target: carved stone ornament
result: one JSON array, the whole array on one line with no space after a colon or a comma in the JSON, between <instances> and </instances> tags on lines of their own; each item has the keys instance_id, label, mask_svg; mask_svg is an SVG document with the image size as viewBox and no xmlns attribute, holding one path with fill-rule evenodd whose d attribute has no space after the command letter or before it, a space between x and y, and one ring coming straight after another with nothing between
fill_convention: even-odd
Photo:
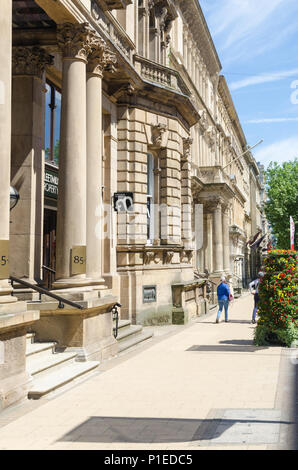
<instances>
[{"instance_id":1,"label":"carved stone ornament","mask_svg":"<svg viewBox=\"0 0 298 470\"><path fill-rule=\"evenodd\" d=\"M209 145L213 148L215 146L217 137L216 129L212 126L209 126L207 130L206 131L206 135L208 139L209 143Z\"/></svg>"},{"instance_id":2,"label":"carved stone ornament","mask_svg":"<svg viewBox=\"0 0 298 470\"><path fill-rule=\"evenodd\" d=\"M62 51L64 58L74 58L81 59L87 61L88 55L92 53L93 51L92 47L96 42L98 38L95 31L90 26L87 22L79 24L65 23L57 26L57 41L59 46Z\"/></svg>"},{"instance_id":3,"label":"carved stone ornament","mask_svg":"<svg viewBox=\"0 0 298 470\"><path fill-rule=\"evenodd\" d=\"M208 126L208 118L206 110L201 110L199 111L200 119L199 123L204 131L207 130Z\"/></svg>"},{"instance_id":4,"label":"carved stone ornament","mask_svg":"<svg viewBox=\"0 0 298 470\"><path fill-rule=\"evenodd\" d=\"M35 46L30 46L26 47L14 47L12 54L12 75L30 75L35 76L41 79L46 66L48 65L52 65L54 58L43 49L39 47Z\"/></svg>"},{"instance_id":5,"label":"carved stone ornament","mask_svg":"<svg viewBox=\"0 0 298 470\"><path fill-rule=\"evenodd\" d=\"M180 262L183 263L190 263L193 256L193 251L191 250L184 250L180 252Z\"/></svg>"},{"instance_id":6,"label":"carved stone ornament","mask_svg":"<svg viewBox=\"0 0 298 470\"><path fill-rule=\"evenodd\" d=\"M190 158L191 144L192 146L193 140L193 139L189 137L185 138L183 138L183 160L189 160Z\"/></svg>"},{"instance_id":7,"label":"carved stone ornament","mask_svg":"<svg viewBox=\"0 0 298 470\"><path fill-rule=\"evenodd\" d=\"M152 261L154 261L155 256L155 252L151 251L144 251L143 254L143 261L145 265L149 265Z\"/></svg>"},{"instance_id":8,"label":"carved stone ornament","mask_svg":"<svg viewBox=\"0 0 298 470\"><path fill-rule=\"evenodd\" d=\"M168 129L166 124L164 124L158 123L157 125L153 125L152 128L152 146L156 148L161 148L166 146L165 138L167 134Z\"/></svg>"},{"instance_id":9,"label":"carved stone ornament","mask_svg":"<svg viewBox=\"0 0 298 470\"><path fill-rule=\"evenodd\" d=\"M164 254L163 260L164 264L170 264L172 260L174 255L174 251L165 251Z\"/></svg>"}]
</instances>

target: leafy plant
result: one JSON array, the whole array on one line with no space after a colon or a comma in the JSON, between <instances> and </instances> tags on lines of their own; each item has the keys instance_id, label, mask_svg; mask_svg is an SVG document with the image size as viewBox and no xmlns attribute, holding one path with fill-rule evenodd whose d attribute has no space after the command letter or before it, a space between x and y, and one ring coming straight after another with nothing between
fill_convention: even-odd
<instances>
[{"instance_id":1,"label":"leafy plant","mask_svg":"<svg viewBox=\"0 0 298 470\"><path fill-rule=\"evenodd\" d=\"M298 263L297 252L289 250L270 250L264 262L263 270L265 275L259 286L259 294L260 298L258 311L259 319L255 332L255 336L254 340L256 345L278 344L290 347L293 342L298 339Z\"/></svg>"}]
</instances>

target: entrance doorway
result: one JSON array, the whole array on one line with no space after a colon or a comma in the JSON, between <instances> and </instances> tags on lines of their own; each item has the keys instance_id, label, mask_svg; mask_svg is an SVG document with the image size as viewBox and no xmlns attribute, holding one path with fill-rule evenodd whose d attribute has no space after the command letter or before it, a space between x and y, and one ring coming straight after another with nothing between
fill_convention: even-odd
<instances>
[{"instance_id":1,"label":"entrance doorway","mask_svg":"<svg viewBox=\"0 0 298 470\"><path fill-rule=\"evenodd\" d=\"M56 262L56 233L57 213L55 210L45 209L44 212L44 229L43 252L43 283L46 288L51 289L52 284L55 280Z\"/></svg>"}]
</instances>

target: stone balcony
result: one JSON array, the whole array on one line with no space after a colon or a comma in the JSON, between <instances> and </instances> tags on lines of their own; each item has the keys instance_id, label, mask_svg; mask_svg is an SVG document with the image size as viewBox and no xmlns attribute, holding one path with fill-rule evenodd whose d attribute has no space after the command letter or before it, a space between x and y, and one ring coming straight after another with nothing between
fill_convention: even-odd
<instances>
[{"instance_id":1,"label":"stone balcony","mask_svg":"<svg viewBox=\"0 0 298 470\"><path fill-rule=\"evenodd\" d=\"M137 55L134 55L134 61L135 69L142 78L143 80L159 86L179 93L185 95L189 97L191 93L182 79L178 71L175 70L157 63Z\"/></svg>"}]
</instances>

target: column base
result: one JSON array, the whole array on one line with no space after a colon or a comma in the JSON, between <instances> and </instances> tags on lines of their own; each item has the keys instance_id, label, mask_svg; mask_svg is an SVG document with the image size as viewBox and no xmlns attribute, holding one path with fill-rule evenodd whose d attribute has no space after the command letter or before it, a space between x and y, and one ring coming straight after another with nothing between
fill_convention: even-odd
<instances>
[{"instance_id":1,"label":"column base","mask_svg":"<svg viewBox=\"0 0 298 470\"><path fill-rule=\"evenodd\" d=\"M27 395L32 378L26 371L26 333L31 326L39 320L39 311L27 311L27 304L24 302L14 302L13 304L1 305L0 310L0 342L1 346L0 351L0 410L27 398ZM2 367L3 363L6 366Z\"/></svg>"}]
</instances>

